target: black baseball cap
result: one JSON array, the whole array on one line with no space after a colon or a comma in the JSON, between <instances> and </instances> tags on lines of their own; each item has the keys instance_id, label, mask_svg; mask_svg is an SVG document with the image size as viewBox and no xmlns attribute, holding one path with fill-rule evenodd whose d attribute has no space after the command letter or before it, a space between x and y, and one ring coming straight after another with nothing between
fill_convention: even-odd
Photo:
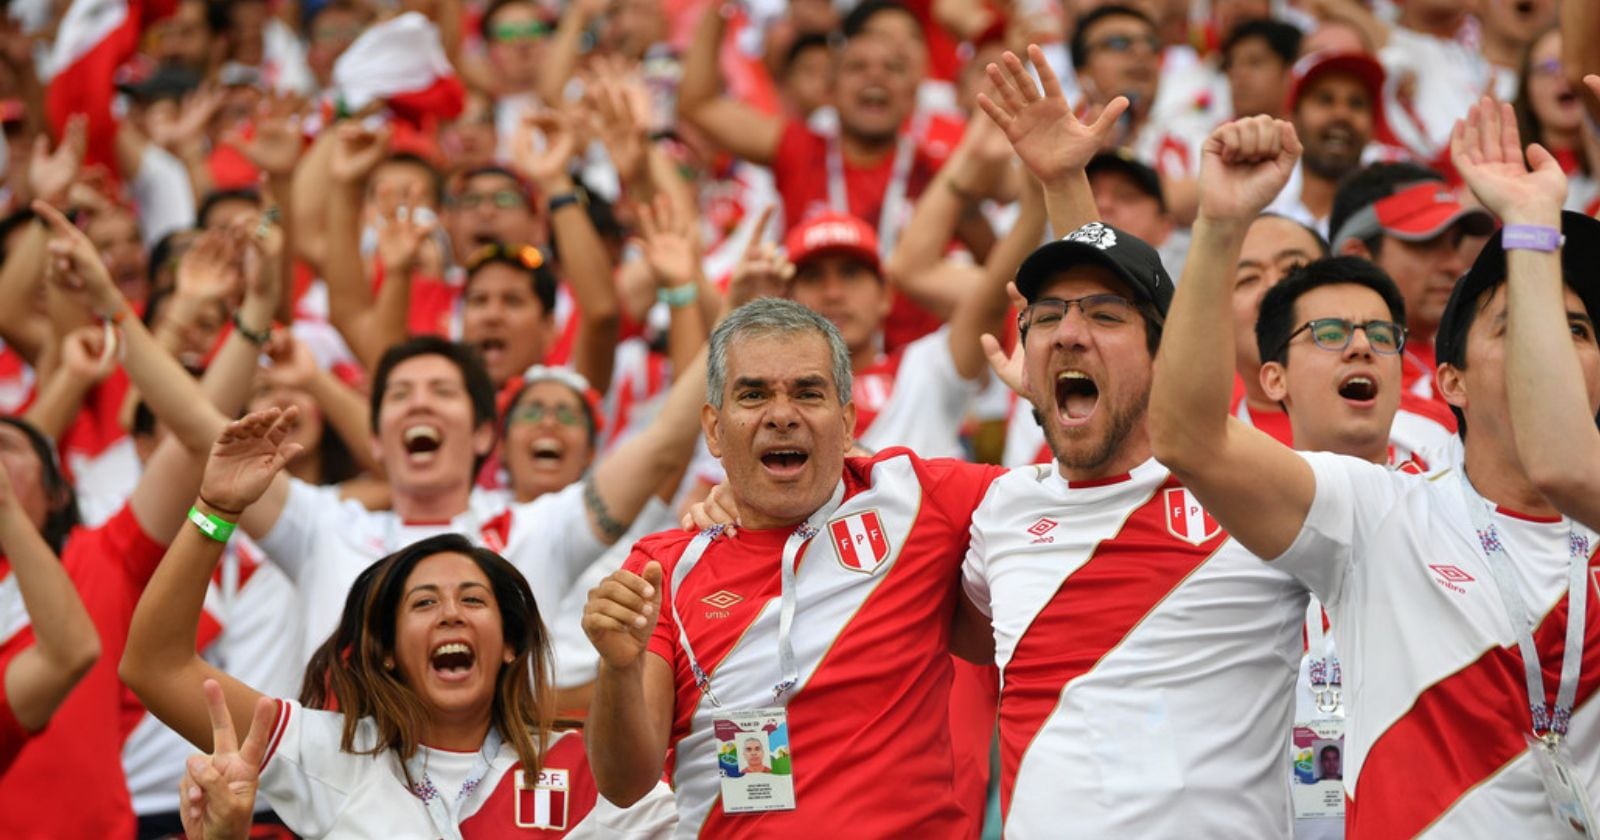
<instances>
[{"instance_id":1,"label":"black baseball cap","mask_svg":"<svg viewBox=\"0 0 1600 840\"><path fill-rule=\"evenodd\" d=\"M1142 192L1155 199L1164 213L1167 209L1159 175L1154 169L1136 158L1125 149L1118 148L1114 150L1099 152L1085 165L1086 176L1091 178L1099 172L1115 172L1127 178Z\"/></svg>"},{"instance_id":2,"label":"black baseball cap","mask_svg":"<svg viewBox=\"0 0 1600 840\"><path fill-rule=\"evenodd\" d=\"M201 83L201 77L192 71L182 67L170 65L161 65L139 80L117 84L117 89L143 103L150 103L165 99L180 99L196 89Z\"/></svg>"},{"instance_id":3,"label":"black baseball cap","mask_svg":"<svg viewBox=\"0 0 1600 840\"><path fill-rule=\"evenodd\" d=\"M1507 261L1500 234L1491 236L1471 268L1455 285L1442 315L1435 341L1437 363L1460 366L1464 359L1468 330L1477 313L1479 300L1505 282L1507 275ZM1561 253L1563 283L1575 291L1592 319L1600 320L1600 276L1596 276L1600 260L1600 221L1576 212L1564 211L1562 215L1563 243Z\"/></svg>"},{"instance_id":4,"label":"black baseball cap","mask_svg":"<svg viewBox=\"0 0 1600 840\"><path fill-rule=\"evenodd\" d=\"M1032 304L1046 283L1057 275L1078 265L1091 264L1106 268L1128 285L1136 296L1154 305L1161 315L1166 315L1174 293L1174 283L1165 270L1155 249L1134 235L1100 222L1091 222L1057 240L1036 248L1019 267L1015 280L1018 291Z\"/></svg>"}]
</instances>

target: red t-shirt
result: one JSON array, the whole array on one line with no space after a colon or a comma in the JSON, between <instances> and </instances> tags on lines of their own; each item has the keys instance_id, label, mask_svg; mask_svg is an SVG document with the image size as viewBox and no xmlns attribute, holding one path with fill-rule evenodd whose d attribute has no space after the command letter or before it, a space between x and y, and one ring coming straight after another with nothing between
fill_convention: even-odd
<instances>
[{"instance_id":1,"label":"red t-shirt","mask_svg":"<svg viewBox=\"0 0 1600 840\"><path fill-rule=\"evenodd\" d=\"M51 725L24 745L11 768L0 781L0 836L10 840L80 838L132 838L136 825L121 762L121 746L126 735L117 670L125 646L132 613L139 597L167 548L146 535L126 505L100 528L75 530L69 538L61 560L100 635L101 657L52 717ZM26 628L0 644L0 660L34 643L32 628Z\"/></svg>"},{"instance_id":2,"label":"red t-shirt","mask_svg":"<svg viewBox=\"0 0 1600 840\"><path fill-rule=\"evenodd\" d=\"M676 698L668 761L678 799L681 833L720 838L961 836L968 826L959 801L950 728L951 676L949 632L972 513L1002 469L951 460L925 461L896 447L870 458L846 459L844 500L797 556L795 618L791 636L800 682L786 702L797 809L731 817L722 813L709 719L724 710L770 706L778 678L776 615L781 593L780 558L791 529L741 530L735 538L712 541L679 588L672 587L673 569L695 535L670 531L641 540L625 566L638 573L652 559L664 565L663 597L675 603L696 658L708 671L723 709L702 702L670 608L662 610L648 649L674 669Z\"/></svg>"},{"instance_id":3,"label":"red t-shirt","mask_svg":"<svg viewBox=\"0 0 1600 840\"><path fill-rule=\"evenodd\" d=\"M16 717L6 693L4 676L11 662L21 650L17 649L0 654L0 778L3 778L24 744L32 735L23 728Z\"/></svg>"}]
</instances>

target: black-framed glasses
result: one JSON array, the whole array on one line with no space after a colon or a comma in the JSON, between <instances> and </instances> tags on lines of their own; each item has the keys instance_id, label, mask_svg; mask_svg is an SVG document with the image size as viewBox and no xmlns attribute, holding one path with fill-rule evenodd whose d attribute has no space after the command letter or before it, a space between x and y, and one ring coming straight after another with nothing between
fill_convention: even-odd
<instances>
[{"instance_id":1,"label":"black-framed glasses","mask_svg":"<svg viewBox=\"0 0 1600 840\"><path fill-rule=\"evenodd\" d=\"M1089 45L1089 52L1095 52L1103 49L1119 53L1131 52L1137 46L1142 45L1154 53L1161 53L1161 43L1159 39L1152 35L1135 36L1131 35L1113 35L1097 41Z\"/></svg>"},{"instance_id":2,"label":"black-framed glasses","mask_svg":"<svg viewBox=\"0 0 1600 840\"><path fill-rule=\"evenodd\" d=\"M568 405L560 404L548 406L540 402L531 402L516 406L509 412L509 418L512 423L538 423L543 421L546 416L553 416L557 423L566 426L579 426L586 422L581 410Z\"/></svg>"},{"instance_id":3,"label":"black-framed glasses","mask_svg":"<svg viewBox=\"0 0 1600 840\"><path fill-rule=\"evenodd\" d=\"M453 204L463 209L471 210L486 204L491 204L498 209L508 209L528 206L528 200L523 194L515 190L507 189L502 189L486 193L472 192L463 192L452 199Z\"/></svg>"},{"instance_id":4,"label":"black-framed glasses","mask_svg":"<svg viewBox=\"0 0 1600 840\"><path fill-rule=\"evenodd\" d=\"M1024 339L1031 328L1038 327L1048 330L1054 329L1074 305L1078 306L1084 318L1094 327L1112 329L1133 323L1139 318L1139 312L1134 303L1119 295L1108 293L1103 293L1066 300L1055 298L1043 298L1029 305L1018 314L1018 331Z\"/></svg>"},{"instance_id":5,"label":"black-framed glasses","mask_svg":"<svg viewBox=\"0 0 1600 840\"><path fill-rule=\"evenodd\" d=\"M512 245L501 243L491 243L482 246L470 254L464 265L469 275L488 262L498 260L518 264L531 271L536 270L544 265L544 259L541 251L535 246L526 244Z\"/></svg>"},{"instance_id":6,"label":"black-framed glasses","mask_svg":"<svg viewBox=\"0 0 1600 840\"><path fill-rule=\"evenodd\" d=\"M1363 331L1373 352L1382 355L1397 355L1404 349L1408 332L1405 326L1391 321L1375 320L1359 323L1340 318L1323 318L1310 320L1292 332L1282 343L1276 355L1280 356L1295 337L1302 332L1309 332L1316 347L1340 353L1349 346L1357 329Z\"/></svg>"}]
</instances>

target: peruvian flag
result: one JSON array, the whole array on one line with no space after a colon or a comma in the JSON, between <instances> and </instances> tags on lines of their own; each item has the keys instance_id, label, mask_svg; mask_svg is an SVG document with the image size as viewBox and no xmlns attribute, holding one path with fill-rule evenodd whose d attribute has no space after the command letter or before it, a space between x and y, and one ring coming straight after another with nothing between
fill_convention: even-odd
<instances>
[{"instance_id":1,"label":"peruvian flag","mask_svg":"<svg viewBox=\"0 0 1600 840\"><path fill-rule=\"evenodd\" d=\"M515 820L517 827L562 830L567 829L568 811L569 775L567 770L548 769L540 771L537 783L531 786L526 784L524 770L515 771L517 791Z\"/></svg>"},{"instance_id":2,"label":"peruvian flag","mask_svg":"<svg viewBox=\"0 0 1600 840\"><path fill-rule=\"evenodd\" d=\"M143 17L155 18L171 12L174 0L73 0L60 25L49 59L50 80L46 92L46 111L53 133L60 138L69 117L81 113L88 117L86 165L100 164L115 172L114 142L117 122L112 112L114 93L113 71L135 53Z\"/></svg>"},{"instance_id":3,"label":"peruvian flag","mask_svg":"<svg viewBox=\"0 0 1600 840\"><path fill-rule=\"evenodd\" d=\"M333 84L345 113L355 113L375 102L385 102L397 117L420 125L434 119L453 119L464 108L465 88L455 74L443 47L437 27L420 12L407 12L388 21L368 27L334 63Z\"/></svg>"},{"instance_id":4,"label":"peruvian flag","mask_svg":"<svg viewBox=\"0 0 1600 840\"><path fill-rule=\"evenodd\" d=\"M829 524L829 530L841 564L853 571L872 573L889 556L889 546L878 514L874 510L841 518Z\"/></svg>"}]
</instances>

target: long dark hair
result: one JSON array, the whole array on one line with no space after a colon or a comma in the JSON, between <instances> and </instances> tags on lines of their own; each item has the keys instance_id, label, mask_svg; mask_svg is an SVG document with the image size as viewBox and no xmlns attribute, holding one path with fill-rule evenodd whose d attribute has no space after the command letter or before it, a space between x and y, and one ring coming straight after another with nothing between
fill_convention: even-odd
<instances>
[{"instance_id":1,"label":"long dark hair","mask_svg":"<svg viewBox=\"0 0 1600 840\"><path fill-rule=\"evenodd\" d=\"M476 546L460 534L447 533L416 542L380 560L362 572L348 594L338 627L313 655L306 670L300 698L303 705L313 708L336 708L344 714L341 750L373 756L392 748L404 761L415 754L427 725L427 714L414 689L384 663L394 657L399 609L407 577L421 561L438 554L458 554L473 560L488 578L500 610L504 643L516 653L513 662L499 666L490 725L514 747L525 771L537 774L552 723L554 701L547 677L550 658L549 641L533 595L523 575L498 553ZM354 739L361 718L372 718L378 730L378 741L370 750L355 750Z\"/></svg>"},{"instance_id":2,"label":"long dark hair","mask_svg":"<svg viewBox=\"0 0 1600 840\"><path fill-rule=\"evenodd\" d=\"M1529 90L1532 73L1532 56L1537 45L1552 33L1560 33L1559 27L1553 26L1542 31L1531 40L1523 50L1519 68L1518 82L1513 103L1513 109L1521 139L1525 145L1537 142L1549 148L1544 136L1544 127L1533 108ZM1581 138L1578 153L1579 170L1585 174L1591 174L1591 163L1583 152Z\"/></svg>"},{"instance_id":3,"label":"long dark hair","mask_svg":"<svg viewBox=\"0 0 1600 840\"><path fill-rule=\"evenodd\" d=\"M54 446L49 438L28 420L12 415L0 415L0 423L11 426L24 434L41 465L40 479L48 504L46 518L40 530L45 541L59 557L70 533L81 521L74 490L64 475Z\"/></svg>"}]
</instances>

